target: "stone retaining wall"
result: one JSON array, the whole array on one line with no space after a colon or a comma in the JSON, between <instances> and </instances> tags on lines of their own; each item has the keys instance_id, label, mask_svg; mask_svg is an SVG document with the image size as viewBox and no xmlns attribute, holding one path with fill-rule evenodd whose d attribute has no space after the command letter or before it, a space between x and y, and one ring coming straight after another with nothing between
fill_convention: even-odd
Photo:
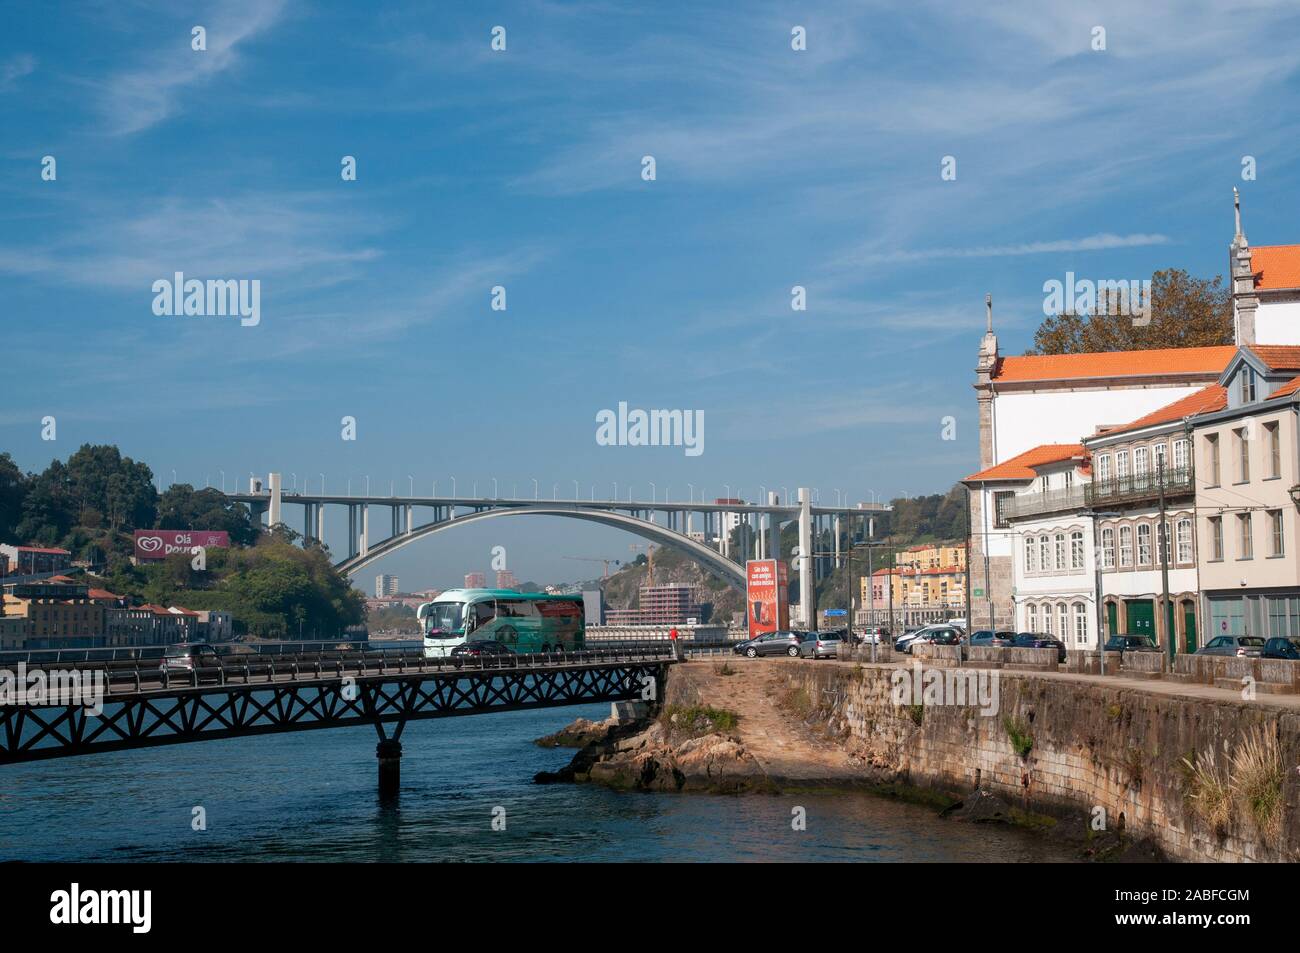
<instances>
[{"instance_id":1,"label":"stone retaining wall","mask_svg":"<svg viewBox=\"0 0 1300 953\"><path fill-rule=\"evenodd\" d=\"M889 780L965 794L978 785L1027 810L1057 817L1059 823L1086 825L1100 808L1109 827L1154 840L1171 857L1212 861L1300 860L1300 713L1261 702L1218 701L1151 693L1125 685L1042 677L1031 673L944 668L934 671L937 678L983 679L996 684L996 711L982 712L977 704L895 703L894 676L912 678L913 666L831 665L773 659L768 664L783 666L786 685L815 706L808 722L839 738L851 763L861 764L865 780ZM1233 763L1247 736L1275 739L1277 755L1271 790L1280 800L1277 830L1266 829L1268 817L1233 801L1219 830L1210 829L1195 794L1203 793L1183 759L1204 767L1212 751L1224 783L1236 784L1244 776ZM698 705L710 702L691 687L691 665L672 667L667 696Z\"/></svg>"}]
</instances>

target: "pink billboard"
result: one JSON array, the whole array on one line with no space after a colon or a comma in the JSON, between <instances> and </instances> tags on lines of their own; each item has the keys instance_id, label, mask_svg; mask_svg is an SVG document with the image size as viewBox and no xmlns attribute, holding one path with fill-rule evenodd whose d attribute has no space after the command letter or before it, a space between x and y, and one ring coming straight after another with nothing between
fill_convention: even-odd
<instances>
[{"instance_id":1,"label":"pink billboard","mask_svg":"<svg viewBox=\"0 0 1300 953\"><path fill-rule=\"evenodd\" d=\"M230 543L228 531L139 530L134 531L134 552L137 559L162 559L179 553L190 554L195 547L207 548L212 547L229 548Z\"/></svg>"}]
</instances>

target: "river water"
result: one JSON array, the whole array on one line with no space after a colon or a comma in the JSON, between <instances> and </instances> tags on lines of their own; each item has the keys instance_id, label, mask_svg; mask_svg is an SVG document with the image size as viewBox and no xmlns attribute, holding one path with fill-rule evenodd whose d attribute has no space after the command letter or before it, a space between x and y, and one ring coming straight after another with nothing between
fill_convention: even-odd
<instances>
[{"instance_id":1,"label":"river water","mask_svg":"<svg viewBox=\"0 0 1300 953\"><path fill-rule=\"evenodd\" d=\"M1066 849L1023 831L942 821L929 809L864 794L729 797L615 792L588 785L534 785L533 774L565 765L573 751L538 748L531 742L579 717L604 718L610 706L601 704L412 722L403 733L402 791L397 807L380 804L376 796L375 734L372 728L350 728L225 740L0 767L0 859L128 861L723 861L1056 861L1076 859ZM794 808L806 811L806 830L791 829ZM196 806L204 809L207 830L192 830ZM494 809L504 809L504 830L493 830Z\"/></svg>"}]
</instances>

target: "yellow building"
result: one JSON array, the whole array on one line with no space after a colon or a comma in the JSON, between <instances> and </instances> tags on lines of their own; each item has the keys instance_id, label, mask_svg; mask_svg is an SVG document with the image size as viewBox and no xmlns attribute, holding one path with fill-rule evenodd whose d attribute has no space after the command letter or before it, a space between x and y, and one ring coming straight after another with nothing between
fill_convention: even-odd
<instances>
[{"instance_id":1,"label":"yellow building","mask_svg":"<svg viewBox=\"0 0 1300 953\"><path fill-rule=\"evenodd\" d=\"M944 569L940 568L918 569L900 566L894 570L885 569L877 570L868 580L865 576L861 581L861 605L879 609L887 606L891 598L895 608L947 609L964 609L966 604L965 593L965 569Z\"/></svg>"},{"instance_id":2,"label":"yellow building","mask_svg":"<svg viewBox=\"0 0 1300 953\"><path fill-rule=\"evenodd\" d=\"M938 543L914 546L897 554L896 565L920 570L950 570L964 573L967 565L967 556L965 544Z\"/></svg>"},{"instance_id":3,"label":"yellow building","mask_svg":"<svg viewBox=\"0 0 1300 953\"><path fill-rule=\"evenodd\" d=\"M92 639L102 636L104 631L104 608L90 599L87 585L54 582L50 580L42 583L12 585L6 588L4 596L4 616L25 619L28 647L56 647L63 641Z\"/></svg>"}]
</instances>

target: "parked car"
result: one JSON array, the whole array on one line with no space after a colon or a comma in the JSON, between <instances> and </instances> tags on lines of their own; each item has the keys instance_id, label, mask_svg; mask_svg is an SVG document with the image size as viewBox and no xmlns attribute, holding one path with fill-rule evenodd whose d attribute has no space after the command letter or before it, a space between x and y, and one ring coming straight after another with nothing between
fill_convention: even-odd
<instances>
[{"instance_id":1,"label":"parked car","mask_svg":"<svg viewBox=\"0 0 1300 953\"><path fill-rule=\"evenodd\" d=\"M1261 658L1272 659L1300 660L1300 638L1273 637L1267 640L1261 654Z\"/></svg>"},{"instance_id":2,"label":"parked car","mask_svg":"<svg viewBox=\"0 0 1300 953\"><path fill-rule=\"evenodd\" d=\"M908 642L903 650L908 654L912 654L916 646L924 644L949 645L960 645L962 641L961 631L953 628L935 628L924 630L918 633Z\"/></svg>"},{"instance_id":3,"label":"parked car","mask_svg":"<svg viewBox=\"0 0 1300 953\"><path fill-rule=\"evenodd\" d=\"M504 656L514 655L514 651L504 644L494 640L486 639L482 640L470 640L453 647L449 653L450 657L464 659L468 658L479 659L486 659Z\"/></svg>"},{"instance_id":4,"label":"parked car","mask_svg":"<svg viewBox=\"0 0 1300 953\"><path fill-rule=\"evenodd\" d=\"M905 632L903 635L899 636L894 646L896 650L906 652L910 643L916 639L921 637L927 633L933 631L942 630L946 631L951 628L946 625L932 624Z\"/></svg>"},{"instance_id":5,"label":"parked car","mask_svg":"<svg viewBox=\"0 0 1300 953\"><path fill-rule=\"evenodd\" d=\"M807 633L807 638L800 644L800 653L802 657L816 659L837 657L839 645L843 642L845 633L839 630Z\"/></svg>"},{"instance_id":6,"label":"parked car","mask_svg":"<svg viewBox=\"0 0 1300 953\"><path fill-rule=\"evenodd\" d=\"M866 627L860 635L856 637L856 641L860 644L865 644L890 645L890 633L888 629L880 626Z\"/></svg>"},{"instance_id":7,"label":"parked car","mask_svg":"<svg viewBox=\"0 0 1300 953\"><path fill-rule=\"evenodd\" d=\"M1059 640L1051 636L1033 633L1018 633L1013 642L1013 647L1024 648L1057 648L1058 662L1063 664L1066 660L1067 652L1065 645Z\"/></svg>"},{"instance_id":8,"label":"parked car","mask_svg":"<svg viewBox=\"0 0 1300 953\"><path fill-rule=\"evenodd\" d=\"M971 633L967 643L971 646L1012 646L1017 633L1006 631L980 630Z\"/></svg>"},{"instance_id":9,"label":"parked car","mask_svg":"<svg viewBox=\"0 0 1300 953\"><path fill-rule=\"evenodd\" d=\"M1105 652L1133 652L1160 651L1160 649L1148 635L1116 634L1109 637L1104 646Z\"/></svg>"},{"instance_id":10,"label":"parked car","mask_svg":"<svg viewBox=\"0 0 1300 953\"><path fill-rule=\"evenodd\" d=\"M180 643L167 647L159 666L160 672L171 674L183 674L191 676L197 672L199 681L217 681L221 679L224 663L213 646L207 643Z\"/></svg>"},{"instance_id":11,"label":"parked car","mask_svg":"<svg viewBox=\"0 0 1300 953\"><path fill-rule=\"evenodd\" d=\"M1263 652L1265 645L1265 641L1262 637L1254 636L1218 636L1197 651L1195 655L1249 657L1259 657Z\"/></svg>"},{"instance_id":12,"label":"parked car","mask_svg":"<svg viewBox=\"0 0 1300 953\"><path fill-rule=\"evenodd\" d=\"M779 631L768 633L740 643L732 648L735 653L751 658L772 655L787 655L791 657L799 657L801 653L801 644L808 633L794 631Z\"/></svg>"}]
</instances>

